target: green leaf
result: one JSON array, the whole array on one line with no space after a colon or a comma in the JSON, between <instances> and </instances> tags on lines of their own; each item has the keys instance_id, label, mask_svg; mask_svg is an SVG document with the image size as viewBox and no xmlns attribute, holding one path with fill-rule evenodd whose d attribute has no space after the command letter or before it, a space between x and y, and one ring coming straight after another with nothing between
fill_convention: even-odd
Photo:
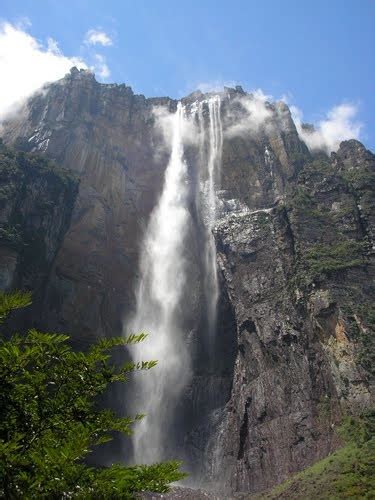
<instances>
[{"instance_id":1,"label":"green leaf","mask_svg":"<svg viewBox=\"0 0 375 500\"><path fill-rule=\"evenodd\" d=\"M29 306L31 303L31 292L26 292L15 291L8 294L4 292L0 292L0 323L4 321L4 320L9 314L13 310Z\"/></svg>"}]
</instances>

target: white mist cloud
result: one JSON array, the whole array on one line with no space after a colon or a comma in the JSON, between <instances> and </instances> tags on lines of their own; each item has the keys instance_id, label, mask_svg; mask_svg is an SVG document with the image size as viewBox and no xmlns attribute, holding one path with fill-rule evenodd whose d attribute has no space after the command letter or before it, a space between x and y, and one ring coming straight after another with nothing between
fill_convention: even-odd
<instances>
[{"instance_id":1,"label":"white mist cloud","mask_svg":"<svg viewBox=\"0 0 375 500\"><path fill-rule=\"evenodd\" d=\"M233 81L213 80L214 81L201 82L195 85L193 90L197 89L204 93L218 92L222 92L224 88L225 87L229 87L234 88L237 84L237 83Z\"/></svg>"},{"instance_id":2,"label":"white mist cloud","mask_svg":"<svg viewBox=\"0 0 375 500\"><path fill-rule=\"evenodd\" d=\"M258 132L262 126L268 133L274 125L288 131L291 125L288 108L283 103L287 104L293 97L289 94L284 94L279 102L269 105L275 100L273 96L266 93L259 88L245 94L237 93L231 96L231 106L226 109L223 125L223 129L225 137L247 136ZM310 150L323 150L329 154L337 149L342 141L354 138L359 139L363 124L356 119L358 111L356 104L344 103L334 107L327 112L326 117L311 127L303 127L303 112L294 105L288 105L300 137L306 144ZM169 144L172 133L170 114L168 110L162 108L154 110L156 125L164 139L165 144ZM199 134L196 125L193 120L186 120L184 124L184 142L189 143L197 143ZM214 92L223 93L223 82L210 82L198 85L199 90L209 93ZM278 115L277 123L272 119L275 109Z\"/></svg>"},{"instance_id":3,"label":"white mist cloud","mask_svg":"<svg viewBox=\"0 0 375 500\"><path fill-rule=\"evenodd\" d=\"M48 39L46 47L25 31L23 27L4 22L0 26L0 119L10 112L26 98L39 89L46 83L63 77L73 65L79 68L87 68L86 64L80 57L67 57L62 54L56 41L51 38Z\"/></svg>"},{"instance_id":4,"label":"white mist cloud","mask_svg":"<svg viewBox=\"0 0 375 500\"><path fill-rule=\"evenodd\" d=\"M249 95L240 95L234 98L234 102L239 106L232 107L231 113L227 118L228 123L226 125L225 130L225 134L229 137L239 136L248 134L252 132L256 132L266 121L272 114L271 110L267 106L267 101L273 97L263 93L262 89L257 89Z\"/></svg>"},{"instance_id":5,"label":"white mist cloud","mask_svg":"<svg viewBox=\"0 0 375 500\"><path fill-rule=\"evenodd\" d=\"M326 117L317 123L311 128L303 127L303 114L301 110L294 105L290 105L290 110L300 138L304 141L310 150L322 150L329 153L337 150L342 141L350 139L359 139L363 124L356 119L358 111L358 107L351 103L344 103L334 107L326 113ZM232 111L232 116L229 116L229 123L226 128L225 132L227 136L232 136L248 134L258 130L260 126L267 126L267 120L273 114L267 103L274 100L273 96L264 93L262 89L251 90L251 95L239 96L235 98L242 108L242 112ZM289 99L290 95L284 95L282 99L286 104Z\"/></svg>"},{"instance_id":6,"label":"white mist cloud","mask_svg":"<svg viewBox=\"0 0 375 500\"><path fill-rule=\"evenodd\" d=\"M113 41L112 40L108 34L101 30L90 29L86 34L85 37L85 43L88 45L96 45L109 46L113 45Z\"/></svg>"},{"instance_id":7,"label":"white mist cloud","mask_svg":"<svg viewBox=\"0 0 375 500\"><path fill-rule=\"evenodd\" d=\"M303 113L295 106L289 106L296 125L297 130L301 138L311 150L323 150L329 153L337 150L342 141L355 138L359 138L363 124L356 120L358 109L356 105L346 103L334 107L327 113L326 118L320 121L314 126L314 130L309 130L302 127L302 123Z\"/></svg>"},{"instance_id":8,"label":"white mist cloud","mask_svg":"<svg viewBox=\"0 0 375 500\"><path fill-rule=\"evenodd\" d=\"M48 38L45 46L26 31L30 26L30 21L24 21L17 24L12 24L8 22L0 22L0 121L10 113L17 111L28 97L48 83L61 78L74 66L80 69L89 69L95 72L101 80L110 77L110 71L104 56L100 54L88 52L87 57L91 64L77 56L69 57L63 54L59 47L58 42L52 38ZM109 45L106 39L102 38L100 44Z\"/></svg>"},{"instance_id":9,"label":"white mist cloud","mask_svg":"<svg viewBox=\"0 0 375 500\"><path fill-rule=\"evenodd\" d=\"M154 125L158 138L153 147L154 158L158 161L166 154L170 154L173 135L174 134L175 118L175 112L171 112L166 106L153 106L152 113L155 121ZM181 135L183 143L188 144L197 144L199 141L199 133L193 115L185 115L185 118L180 125L181 129Z\"/></svg>"},{"instance_id":10,"label":"white mist cloud","mask_svg":"<svg viewBox=\"0 0 375 500\"><path fill-rule=\"evenodd\" d=\"M91 69L97 73L101 78L105 79L109 77L110 75L110 71L105 58L103 55L99 54L94 54L94 56L95 64L89 69Z\"/></svg>"},{"instance_id":11,"label":"white mist cloud","mask_svg":"<svg viewBox=\"0 0 375 500\"><path fill-rule=\"evenodd\" d=\"M262 89L258 88L251 91L251 93L255 99L264 103L267 101L271 101L275 99L274 98L271 94L268 94L264 93Z\"/></svg>"}]
</instances>

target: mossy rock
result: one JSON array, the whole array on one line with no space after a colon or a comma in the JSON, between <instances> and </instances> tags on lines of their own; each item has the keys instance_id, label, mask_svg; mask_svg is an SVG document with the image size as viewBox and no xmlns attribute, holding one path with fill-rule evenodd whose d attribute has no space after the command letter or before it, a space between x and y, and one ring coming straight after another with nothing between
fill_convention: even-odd
<instances>
[{"instance_id":1,"label":"mossy rock","mask_svg":"<svg viewBox=\"0 0 375 500\"><path fill-rule=\"evenodd\" d=\"M335 272L358 266L365 265L365 255L367 247L367 243L360 241L348 240L346 241L342 241L334 245L326 245L318 244L314 245L307 250L303 258L304 261L310 274L315 276L321 274L329 275Z\"/></svg>"},{"instance_id":2,"label":"mossy rock","mask_svg":"<svg viewBox=\"0 0 375 500\"><path fill-rule=\"evenodd\" d=\"M345 446L339 449L324 459L317 462L270 491L266 493L249 497L255 499L274 500L278 499L297 500L304 499L333 500L340 500L346 498L369 500L375 498L375 449L374 444L375 420L373 410L357 418L346 417L339 430L342 439L346 442Z\"/></svg>"}]
</instances>

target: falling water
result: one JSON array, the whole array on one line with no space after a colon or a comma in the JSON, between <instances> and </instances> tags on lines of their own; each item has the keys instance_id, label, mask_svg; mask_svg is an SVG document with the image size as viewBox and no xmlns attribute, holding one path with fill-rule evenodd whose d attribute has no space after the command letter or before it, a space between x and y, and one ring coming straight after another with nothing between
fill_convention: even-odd
<instances>
[{"instance_id":1,"label":"falling water","mask_svg":"<svg viewBox=\"0 0 375 500\"><path fill-rule=\"evenodd\" d=\"M200 136L200 149L202 185L202 201L204 225L205 229L205 249L204 262L205 268L204 285L204 289L207 307L208 338L211 352L213 348L214 338L216 329L217 305L219 294L219 289L216 259L216 248L214 238L212 231L217 217L217 196L216 192L220 183L220 174L223 136L220 110L221 106L220 96L214 96L205 101L199 103L197 113ZM208 106L208 123L206 128L203 117L203 106Z\"/></svg>"},{"instance_id":2,"label":"falling water","mask_svg":"<svg viewBox=\"0 0 375 500\"><path fill-rule=\"evenodd\" d=\"M152 373L139 374L136 380L136 391L140 406L139 410L147 415L137 428L134 438L134 457L137 462L149 463L163 459L162 450L168 431L167 426L179 395L188 380L190 372L187 349L178 320L178 310L182 297L186 280L186 262L184 256L184 246L189 218L187 203L188 199L187 166L184 159L183 136L185 121L185 110L179 102L172 124L173 130L171 156L165 174L164 188L158 204L152 213L143 245L141 260L141 278L137 295L137 311L131 326L133 331L145 331L150 333L149 338L137 348L136 356L142 359L158 359L158 365Z\"/></svg>"},{"instance_id":3,"label":"falling water","mask_svg":"<svg viewBox=\"0 0 375 500\"><path fill-rule=\"evenodd\" d=\"M163 190L159 201L151 216L143 244L140 265L141 278L137 292L137 308L135 316L130 326L132 331L145 331L150 334L149 338L137 347L135 355L136 359L158 359L158 365L152 374L138 374L135 383L135 394L138 410L147 415L138 426L134 436L134 460L138 463L151 463L166 458L163 450L177 402L190 377L190 366L186 334L179 323L180 311L187 289L187 263L184 249L190 218L188 207L189 189L187 164L184 158L184 132L195 116L198 123L199 171L201 189L199 203L204 223L204 291L207 307L208 343L212 352L216 320L216 313L219 291L216 264L216 250L212 232L217 213L217 198L216 191L219 182L222 144L222 128L220 116L220 97L213 97L197 104L188 118L183 106L179 103L173 118L173 129L170 160L166 169Z\"/></svg>"}]
</instances>

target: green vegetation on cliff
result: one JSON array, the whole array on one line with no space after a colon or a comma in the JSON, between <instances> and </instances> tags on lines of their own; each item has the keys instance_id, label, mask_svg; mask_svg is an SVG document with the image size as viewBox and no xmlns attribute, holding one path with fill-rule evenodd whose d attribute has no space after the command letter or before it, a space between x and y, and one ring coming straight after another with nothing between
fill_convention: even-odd
<instances>
[{"instance_id":1,"label":"green vegetation on cliff","mask_svg":"<svg viewBox=\"0 0 375 500\"><path fill-rule=\"evenodd\" d=\"M135 370L148 370L155 365L156 361L129 362L117 367L111 360L111 350L144 340L145 334L132 335L127 338L116 338L104 339L92 346L86 353L73 351L68 343L69 336L50 333L41 333L32 328L24 335L13 335L10 339L0 338L0 497L12 499L55 498L102 499L134 499L134 493L146 490L161 492L167 491L170 483L185 476L179 470L179 462L171 462L152 465L127 467L120 464L102 468L89 467L83 460L94 447L111 440L114 432L130 435L133 424L143 416L119 417L111 410L98 408L96 404L97 396L103 393L110 383L126 381L129 374ZM4 320L10 311L30 304L30 295L17 294L7 295L0 293L0 321Z\"/></svg>"},{"instance_id":2,"label":"green vegetation on cliff","mask_svg":"<svg viewBox=\"0 0 375 500\"><path fill-rule=\"evenodd\" d=\"M55 163L44 156L36 153L30 153L18 150L15 150L6 146L0 137L0 179L2 180L12 178L12 177L21 173L26 176L30 173L38 173L41 175L49 176L57 182L67 185L75 181L75 176L69 171L56 165Z\"/></svg>"},{"instance_id":3,"label":"green vegetation on cliff","mask_svg":"<svg viewBox=\"0 0 375 500\"><path fill-rule=\"evenodd\" d=\"M61 240L68 226L77 192L78 181L68 170L60 168L53 162L38 154L17 151L6 147L0 139L0 246L7 255L11 255L17 260L17 267L12 278L12 285L37 292L40 288L57 251ZM8 287L9 283L4 286Z\"/></svg>"},{"instance_id":4,"label":"green vegetation on cliff","mask_svg":"<svg viewBox=\"0 0 375 500\"><path fill-rule=\"evenodd\" d=\"M317 244L311 247L305 254L305 263L306 261L310 273L314 276L320 274L326 274L328 275L333 272L364 264L364 257L363 255L366 248L366 243L350 240L346 240L333 245L327 245Z\"/></svg>"},{"instance_id":5,"label":"green vegetation on cliff","mask_svg":"<svg viewBox=\"0 0 375 500\"><path fill-rule=\"evenodd\" d=\"M0 242L14 246L29 245L30 236L27 232L27 218L32 217L42 219L54 216L54 211L59 204L59 200L63 199L67 211L71 210L76 190L77 180L68 170L61 168L48 159L38 154L14 150L5 146L0 138L0 208L7 216L0 225ZM28 209L26 214L22 213L26 204Z\"/></svg>"},{"instance_id":6,"label":"green vegetation on cliff","mask_svg":"<svg viewBox=\"0 0 375 500\"><path fill-rule=\"evenodd\" d=\"M309 467L267 493L253 498L274 500L279 499L298 500L302 498L322 500L340 500L345 498L360 499L375 499L375 412L370 412L356 419L346 418L339 431L346 445L322 460Z\"/></svg>"},{"instance_id":7,"label":"green vegetation on cliff","mask_svg":"<svg viewBox=\"0 0 375 500\"><path fill-rule=\"evenodd\" d=\"M296 248L297 264L295 283L301 287L309 286L315 281L324 281L337 277L339 272L360 266L364 266L368 261L367 257L370 246L366 228L367 220L358 207L363 202L352 195L356 188L347 179L367 179L368 173L365 166L357 168L353 171L348 172L339 165L332 164L325 156L317 155L312 161L307 163L299 173L297 183L286 197L285 204L299 244Z\"/></svg>"}]
</instances>

